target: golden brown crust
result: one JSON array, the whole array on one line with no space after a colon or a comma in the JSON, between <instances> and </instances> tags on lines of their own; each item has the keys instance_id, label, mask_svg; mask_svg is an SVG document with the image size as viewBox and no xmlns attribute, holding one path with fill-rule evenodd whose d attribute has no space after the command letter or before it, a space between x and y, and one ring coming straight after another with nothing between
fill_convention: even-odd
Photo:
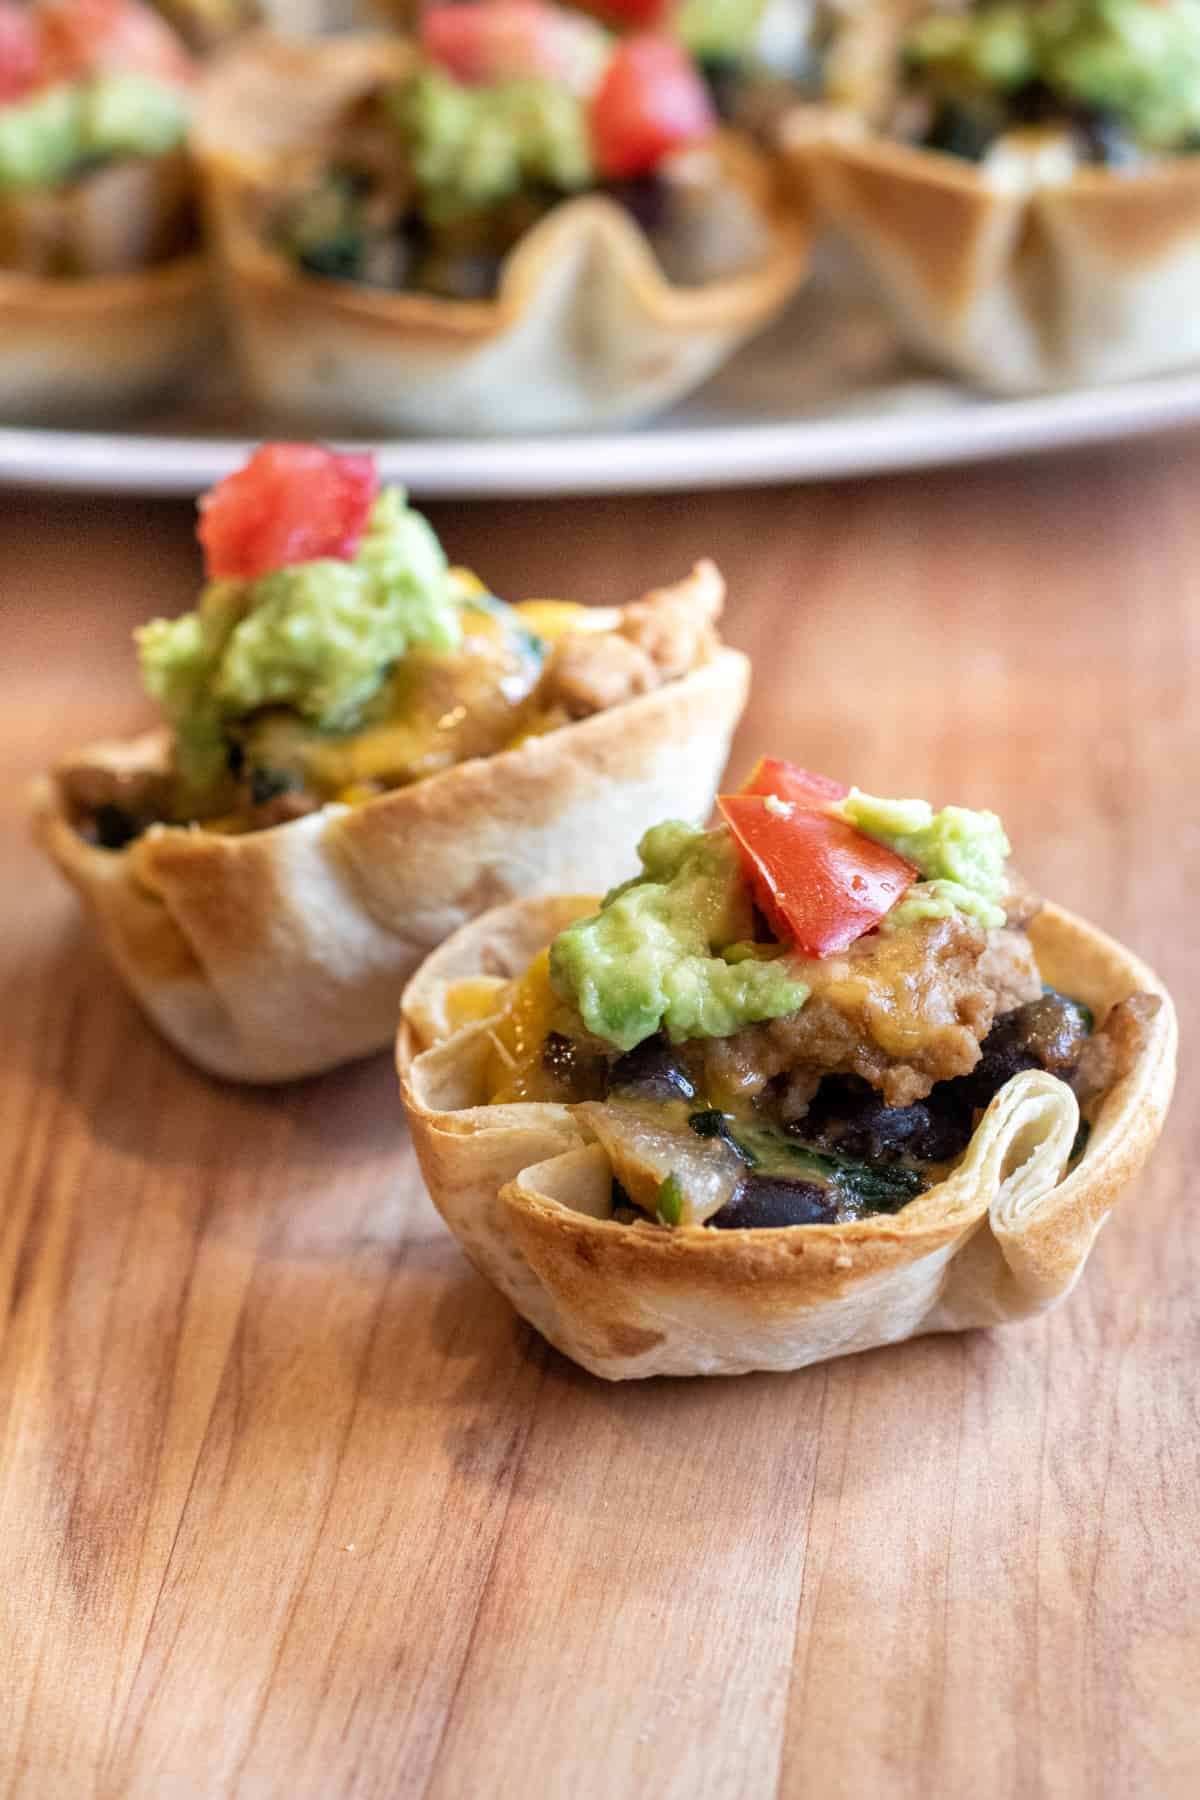
<instances>
[{"instance_id":1,"label":"golden brown crust","mask_svg":"<svg viewBox=\"0 0 1200 1800\"><path fill-rule=\"evenodd\" d=\"M614 201L590 194L559 205L524 237L506 261L494 301L462 302L319 279L298 272L263 242L259 225L275 158L320 135L350 98L412 67L405 45L371 38L304 46L254 34L218 62L208 81L194 136L246 380L259 399L293 415L356 428L483 432L565 428L639 416L665 405L705 378L746 336L772 318L803 279L809 230L793 204L784 200L770 165L740 139L721 139L718 154L740 225L750 220L762 251L742 273L684 288L667 282L644 235Z\"/></svg>"},{"instance_id":2,"label":"golden brown crust","mask_svg":"<svg viewBox=\"0 0 1200 1800\"><path fill-rule=\"evenodd\" d=\"M1190 156L1121 173L1085 167L1064 180L1027 168L1023 178L930 151L875 137L814 130L811 110L783 128L784 146L824 215L856 245L878 277L904 335L915 349L986 387L1015 392L1136 377L1187 364L1200 355L1200 319L1193 301L1200 279L1200 160Z\"/></svg>"},{"instance_id":3,"label":"golden brown crust","mask_svg":"<svg viewBox=\"0 0 1200 1800\"><path fill-rule=\"evenodd\" d=\"M1078 1124L1077 1101L1064 1084L1035 1070L1013 1078L995 1098L953 1176L895 1214L837 1226L748 1231L622 1226L607 1217L609 1166L568 1108L554 1105L482 1106L487 1022L447 1033L446 986L471 974L517 972L561 925L597 904L593 898L514 904L475 922L444 944L414 977L405 998L397 1056L404 1102L430 1193L472 1260L555 1345L596 1374L614 1378L791 1368L922 1333L998 1323L1041 1311L1068 1292L1121 1189L1145 1163L1161 1128L1173 1086L1176 1030L1172 1005L1160 983L1135 957L1083 921L1048 904L1032 924L1031 934L1045 978L1102 1011L1136 990L1163 999L1133 1070L1094 1109L1089 1147L1073 1172L1063 1177Z\"/></svg>"},{"instance_id":4,"label":"golden brown crust","mask_svg":"<svg viewBox=\"0 0 1200 1800\"><path fill-rule=\"evenodd\" d=\"M204 256L189 255L139 273L70 280L0 272L0 413L8 421L92 416L118 412L155 394L186 373L209 340L214 321L210 271Z\"/></svg>"},{"instance_id":5,"label":"golden brown crust","mask_svg":"<svg viewBox=\"0 0 1200 1800\"><path fill-rule=\"evenodd\" d=\"M350 807L331 805L271 829L234 836L193 828L154 826L120 852L99 848L79 835L60 786L46 780L36 793L35 828L41 843L81 894L130 988L167 1037L206 1069L237 1079L273 1081L311 1073L386 1045L394 1035L402 985L434 944L490 906L520 896L606 879L614 860L631 862L640 833L665 815L706 815L748 690L748 665L741 653L718 646L693 672L622 706ZM721 583L712 564L702 564L680 587L704 605ZM147 770L162 760L162 734L151 734L140 747Z\"/></svg>"}]
</instances>

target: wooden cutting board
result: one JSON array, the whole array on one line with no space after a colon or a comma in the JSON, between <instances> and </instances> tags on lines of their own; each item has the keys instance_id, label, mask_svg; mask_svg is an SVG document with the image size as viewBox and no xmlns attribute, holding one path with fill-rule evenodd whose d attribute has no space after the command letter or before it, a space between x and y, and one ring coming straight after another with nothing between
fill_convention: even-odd
<instances>
[{"instance_id":1,"label":"wooden cutting board","mask_svg":"<svg viewBox=\"0 0 1200 1800\"><path fill-rule=\"evenodd\" d=\"M732 579L729 635L757 659L757 688L733 766L767 747L875 788L996 805L1033 882L1129 939L1175 987L1185 1032L1181 1093L1154 1166L1103 1234L1078 1292L1048 1320L990 1335L926 1340L787 1377L604 1386L548 1351L467 1267L422 1193L386 1057L278 1092L223 1088L188 1069L145 1027L23 831L23 785L58 748L141 722L127 637L135 620L188 604L197 573L186 508L0 499L4 757L0 1009L0 1762L13 1796L673 1796L1191 1797L1200 1791L1197 1085L1189 1055L1200 1013L1200 446L1179 442L1080 459L829 490L439 511L438 528L500 591L621 600L712 551Z\"/></svg>"}]
</instances>

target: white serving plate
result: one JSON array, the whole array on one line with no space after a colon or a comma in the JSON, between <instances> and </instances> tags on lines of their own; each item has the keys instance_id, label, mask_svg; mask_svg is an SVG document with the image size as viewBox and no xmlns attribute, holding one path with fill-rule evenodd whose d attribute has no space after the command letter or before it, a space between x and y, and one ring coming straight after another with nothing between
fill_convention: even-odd
<instances>
[{"instance_id":1,"label":"white serving plate","mask_svg":"<svg viewBox=\"0 0 1200 1800\"><path fill-rule=\"evenodd\" d=\"M369 444L379 455L382 476L425 498L536 496L719 487L864 475L1068 447L1200 422L1200 370L1105 388L1018 399L985 398L918 370L905 360L869 303L848 309L840 296L836 324L816 283L779 325L751 344L699 392L655 422L636 429L563 437L395 440ZM248 445L263 437L296 434L248 416L232 392L228 371L206 372L202 399L116 430L0 428L0 483L17 486L143 495L197 495L244 460Z\"/></svg>"}]
</instances>

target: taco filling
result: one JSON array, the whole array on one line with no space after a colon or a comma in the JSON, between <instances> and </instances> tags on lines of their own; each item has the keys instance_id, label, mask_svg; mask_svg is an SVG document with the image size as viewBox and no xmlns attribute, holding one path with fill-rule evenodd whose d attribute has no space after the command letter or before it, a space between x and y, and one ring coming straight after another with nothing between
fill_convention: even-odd
<instances>
[{"instance_id":1,"label":"taco filling","mask_svg":"<svg viewBox=\"0 0 1200 1800\"><path fill-rule=\"evenodd\" d=\"M1019 132L1025 148L1056 151L1070 162L1125 167L1158 156L1193 152L1200 147L1200 0L982 0L977 5L936 5L911 28L904 42L904 73L893 128L911 141L973 160L991 158L998 140Z\"/></svg>"},{"instance_id":2,"label":"taco filling","mask_svg":"<svg viewBox=\"0 0 1200 1800\"><path fill-rule=\"evenodd\" d=\"M484 1097L492 1104L564 1102L606 1153L612 1168L611 1216L619 1222L722 1229L831 1224L897 1211L947 1175L966 1150L984 1108L1014 1073L1038 1068L1072 1085L1083 1109L1131 1069L1160 1000L1137 993L1096 1021L1084 1003L1044 986L1026 930L1039 905L1007 867L1008 845L999 819L990 812L874 798L783 762L763 760L742 792L720 799L721 824L707 832L673 821L653 828L640 843L641 874L608 894L598 912L565 928L506 993L490 1024ZM466 1019L496 1001L465 984L449 993L450 1016Z\"/></svg>"},{"instance_id":3,"label":"taco filling","mask_svg":"<svg viewBox=\"0 0 1200 1800\"><path fill-rule=\"evenodd\" d=\"M194 67L189 54L168 26L139 0L41 0L31 7L0 0L0 269L42 277L75 278L126 273L151 267L194 247L198 236L191 174L185 147Z\"/></svg>"},{"instance_id":4,"label":"taco filling","mask_svg":"<svg viewBox=\"0 0 1200 1800\"><path fill-rule=\"evenodd\" d=\"M76 829L104 848L119 849L153 823L202 823L212 830L240 832L279 825L330 802L356 804L645 695L710 659L723 595L717 571L703 564L688 582L623 608L598 609L549 599L508 605L465 570L451 568L432 528L397 490L381 490L371 455L340 455L313 445L266 445L201 501L199 531L209 579L194 612L153 621L137 632L143 680L168 720L161 755L147 760L144 744L104 747L60 766L57 782Z\"/></svg>"},{"instance_id":5,"label":"taco filling","mask_svg":"<svg viewBox=\"0 0 1200 1800\"><path fill-rule=\"evenodd\" d=\"M261 229L267 242L303 274L466 302L494 297L504 260L530 230L565 200L587 193L604 194L625 208L645 234L667 278L687 286L736 272L757 260L764 245L761 224L728 181L714 147L715 113L698 68L677 39L644 35L617 40L595 21L533 0L499 0L495 3L432 6L421 16L419 57L406 79L381 83L345 107L318 140L281 158L261 197Z\"/></svg>"}]
</instances>

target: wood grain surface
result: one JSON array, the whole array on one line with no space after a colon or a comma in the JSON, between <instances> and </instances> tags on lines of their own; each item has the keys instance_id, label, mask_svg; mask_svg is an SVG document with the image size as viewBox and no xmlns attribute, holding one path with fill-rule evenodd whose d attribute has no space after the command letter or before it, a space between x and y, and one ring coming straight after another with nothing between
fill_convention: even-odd
<instances>
[{"instance_id":1,"label":"wood grain surface","mask_svg":"<svg viewBox=\"0 0 1200 1800\"><path fill-rule=\"evenodd\" d=\"M1185 1036L1180 1094L1152 1171L1103 1232L1078 1292L1050 1319L992 1334L926 1340L789 1376L605 1386L550 1353L469 1269L431 1211L408 1147L387 1057L274 1093L225 1088L192 1072L144 1026L24 831L24 785L59 748L142 721L127 637L138 619L189 604L198 573L187 507L0 498L4 780L0 858L0 1789L16 1796L718 1797L1193 1796L1200 1790L1199 1090L1190 1051L1200 1019L1200 444L1175 443L875 485L684 498L436 509L445 541L503 592L621 600L712 552L732 583L727 634L756 658L757 684L733 768L765 747L885 790L996 806L1034 883L1129 940L1174 986Z\"/></svg>"}]
</instances>

